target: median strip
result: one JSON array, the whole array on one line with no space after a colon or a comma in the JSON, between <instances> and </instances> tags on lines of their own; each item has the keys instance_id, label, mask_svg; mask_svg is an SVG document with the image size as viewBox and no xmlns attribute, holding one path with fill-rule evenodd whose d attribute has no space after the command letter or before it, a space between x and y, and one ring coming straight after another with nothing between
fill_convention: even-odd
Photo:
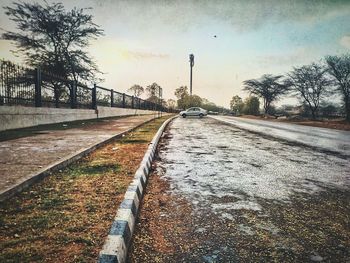
<instances>
[{"instance_id":1,"label":"median strip","mask_svg":"<svg viewBox=\"0 0 350 263\"><path fill-rule=\"evenodd\" d=\"M154 157L158 143L165 128L172 119L169 119L161 126L150 144L142 161L140 166L136 172L133 180L124 196L124 199L120 205L108 236L99 257L99 263L125 262L126 260L128 249L131 243L131 238L133 234L136 220L141 200L147 181L151 166L151 163Z\"/></svg>"}]
</instances>

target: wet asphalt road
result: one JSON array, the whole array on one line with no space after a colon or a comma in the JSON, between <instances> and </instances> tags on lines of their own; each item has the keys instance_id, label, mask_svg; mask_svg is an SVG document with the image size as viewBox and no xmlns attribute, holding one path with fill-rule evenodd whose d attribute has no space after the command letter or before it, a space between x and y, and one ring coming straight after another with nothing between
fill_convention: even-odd
<instances>
[{"instance_id":1,"label":"wet asphalt road","mask_svg":"<svg viewBox=\"0 0 350 263\"><path fill-rule=\"evenodd\" d=\"M226 116L211 116L214 118L247 130L264 134L287 140L289 141L301 143L309 146L331 151L345 155L350 157L350 131L337 130L333 129L299 125L291 123L287 123L241 118Z\"/></svg>"},{"instance_id":2,"label":"wet asphalt road","mask_svg":"<svg viewBox=\"0 0 350 263\"><path fill-rule=\"evenodd\" d=\"M240 201L227 206L228 210L243 207L254 209L259 209L259 203L254 200L258 197L274 200L287 200L295 192L313 193L320 190L319 184L340 188L348 188L350 184L350 164L349 160L325 153L315 151L301 146L284 143L257 135L229 126L208 118L202 119L189 118L187 119L177 118L172 124L170 131L172 137L169 141L167 146L160 154L163 160L162 165L166 171L165 178L169 178L173 184L174 191L179 191L190 198L195 205L202 206L210 206L215 210L221 210L220 206L214 205L207 201L213 195L218 197L232 195L239 197Z\"/></svg>"},{"instance_id":3,"label":"wet asphalt road","mask_svg":"<svg viewBox=\"0 0 350 263\"><path fill-rule=\"evenodd\" d=\"M171 125L159 153L160 160L156 163L159 176L169 184L166 194L176 196L173 200L184 199L191 206L191 214L182 216L187 235L191 237L190 243L197 244L185 253L181 250L162 258L159 262L340 262L350 260L349 194L350 184L350 159L342 155L333 154L251 133L210 118L176 118ZM163 218L176 216L177 210L172 209L163 211ZM167 233L167 239L176 241L179 237ZM152 220L162 220L162 218L153 218Z\"/></svg>"}]
</instances>

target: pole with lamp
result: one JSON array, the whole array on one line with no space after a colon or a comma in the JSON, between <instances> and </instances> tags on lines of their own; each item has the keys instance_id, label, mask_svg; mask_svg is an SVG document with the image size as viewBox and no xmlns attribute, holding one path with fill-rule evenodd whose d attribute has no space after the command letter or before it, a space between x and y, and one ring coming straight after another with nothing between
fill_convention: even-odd
<instances>
[{"instance_id":1,"label":"pole with lamp","mask_svg":"<svg viewBox=\"0 0 350 263\"><path fill-rule=\"evenodd\" d=\"M190 96L192 96L192 69L194 65L194 56L195 55L191 54L189 56L190 61L189 59L190 65Z\"/></svg>"}]
</instances>

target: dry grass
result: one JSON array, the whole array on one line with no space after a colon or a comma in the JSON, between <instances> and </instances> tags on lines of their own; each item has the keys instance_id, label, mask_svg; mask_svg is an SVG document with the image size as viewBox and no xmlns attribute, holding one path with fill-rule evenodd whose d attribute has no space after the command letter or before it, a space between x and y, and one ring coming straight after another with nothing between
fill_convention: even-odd
<instances>
[{"instance_id":1,"label":"dry grass","mask_svg":"<svg viewBox=\"0 0 350 263\"><path fill-rule=\"evenodd\" d=\"M0 204L0 231L1 247L0 262L95 262L99 251L103 245L116 211L131 180L151 140L160 126L169 117L163 117L142 126L121 139L115 141L95 151L86 157L64 169L53 174L31 188Z\"/></svg>"}]
</instances>

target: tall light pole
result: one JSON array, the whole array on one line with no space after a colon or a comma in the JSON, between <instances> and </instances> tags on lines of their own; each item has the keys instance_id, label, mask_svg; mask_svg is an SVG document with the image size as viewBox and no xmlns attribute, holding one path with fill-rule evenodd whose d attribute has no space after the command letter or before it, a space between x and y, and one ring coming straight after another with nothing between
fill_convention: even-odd
<instances>
[{"instance_id":1,"label":"tall light pole","mask_svg":"<svg viewBox=\"0 0 350 263\"><path fill-rule=\"evenodd\" d=\"M189 56L190 61L189 59L190 63L190 94L192 97L192 69L194 65L194 56L195 55L191 54Z\"/></svg>"},{"instance_id":2,"label":"tall light pole","mask_svg":"<svg viewBox=\"0 0 350 263\"><path fill-rule=\"evenodd\" d=\"M162 89L163 88L159 87L158 96L159 94L159 101L160 109L159 114L160 112L160 117L162 117L162 106L163 108L162 99L162 93L163 95Z\"/></svg>"}]
</instances>

